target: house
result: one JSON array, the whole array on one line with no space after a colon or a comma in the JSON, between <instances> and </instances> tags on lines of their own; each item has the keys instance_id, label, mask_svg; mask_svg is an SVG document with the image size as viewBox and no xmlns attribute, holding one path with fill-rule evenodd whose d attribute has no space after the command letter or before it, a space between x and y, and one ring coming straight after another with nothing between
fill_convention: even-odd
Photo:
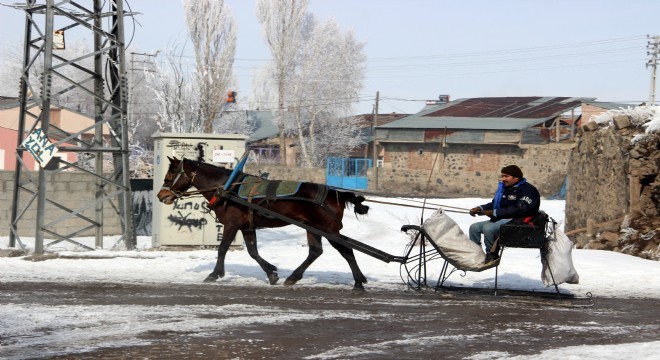
<instances>
[{"instance_id":1,"label":"house","mask_svg":"<svg viewBox=\"0 0 660 360\"><path fill-rule=\"evenodd\" d=\"M526 175L543 192L547 194L559 189L565 177L569 152L574 142L566 134L571 134L582 103L593 98L549 97L487 97L460 99L443 104L428 106L418 113L377 127L376 136L382 168L378 169L377 183L372 185L374 189L402 193L414 193L420 195L445 195L450 194L491 196L497 183L501 167L511 164L519 164ZM572 121L566 122L561 120L568 115Z\"/></svg>"},{"instance_id":2,"label":"house","mask_svg":"<svg viewBox=\"0 0 660 360\"><path fill-rule=\"evenodd\" d=\"M15 156L18 138L20 108L20 104L17 98L0 97L0 170L15 170L16 160ZM79 138L84 141L89 142L94 138L94 128L88 129L94 125L94 119L83 114L70 110L53 106L50 110L50 120L49 137L52 142L64 139L71 134L80 133ZM65 161L72 162L77 161L77 153L61 151L56 155ZM27 168L36 170L39 166L27 152L23 154L23 160ZM35 119L28 115L24 125L24 131L29 131L35 123ZM109 133L108 126L103 125L103 135L105 140L109 140ZM36 107L29 111L36 116L40 115L40 110ZM71 146L81 146L73 141L69 141L62 145Z\"/></svg>"}]
</instances>

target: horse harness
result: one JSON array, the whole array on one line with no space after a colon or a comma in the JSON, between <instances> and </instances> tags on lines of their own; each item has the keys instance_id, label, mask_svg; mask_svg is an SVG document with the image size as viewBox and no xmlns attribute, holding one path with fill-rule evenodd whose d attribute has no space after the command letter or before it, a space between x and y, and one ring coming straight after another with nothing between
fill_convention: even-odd
<instances>
[{"instance_id":1,"label":"horse harness","mask_svg":"<svg viewBox=\"0 0 660 360\"><path fill-rule=\"evenodd\" d=\"M329 192L328 186L320 184L312 184L317 186L316 194L313 198L291 195L278 195L276 191L282 182L281 180L264 180L245 174L237 181L231 184L230 188L226 190L221 187L217 188L215 192L209 201L209 208L220 205L219 200L223 198L227 198L230 193L234 196L241 197L239 194L239 188L241 185L250 187L244 199L257 206L264 206L280 200L293 201L305 201L319 206L333 216L336 222L340 221L333 210L325 206L325 201ZM250 229L254 231L254 212L259 210L248 206L248 220L250 225ZM261 217L272 218L273 217L260 212ZM227 202L223 200L222 205L226 206ZM260 188L266 189L261 193ZM262 184L266 182L265 188Z\"/></svg>"}]
</instances>

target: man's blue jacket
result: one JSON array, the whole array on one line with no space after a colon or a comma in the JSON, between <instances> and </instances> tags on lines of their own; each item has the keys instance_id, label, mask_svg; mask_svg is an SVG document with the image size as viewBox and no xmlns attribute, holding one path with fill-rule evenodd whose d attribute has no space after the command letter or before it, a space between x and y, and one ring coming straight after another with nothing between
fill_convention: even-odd
<instances>
[{"instance_id":1,"label":"man's blue jacket","mask_svg":"<svg viewBox=\"0 0 660 360\"><path fill-rule=\"evenodd\" d=\"M526 179L524 179L509 187L505 187L501 196L500 205L499 209L494 209L495 198L489 203L479 206L484 210L494 210L493 215L493 220L519 218L537 215L540 207L540 195L537 189L532 185L526 182Z\"/></svg>"}]
</instances>

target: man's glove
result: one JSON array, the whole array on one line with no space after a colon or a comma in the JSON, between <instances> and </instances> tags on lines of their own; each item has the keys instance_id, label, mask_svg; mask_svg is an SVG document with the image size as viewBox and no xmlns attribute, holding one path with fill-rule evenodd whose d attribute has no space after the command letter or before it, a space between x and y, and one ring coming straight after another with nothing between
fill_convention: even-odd
<instances>
[{"instance_id":1,"label":"man's glove","mask_svg":"<svg viewBox=\"0 0 660 360\"><path fill-rule=\"evenodd\" d=\"M493 210L486 210L482 212L482 214L489 217L493 217Z\"/></svg>"},{"instance_id":2,"label":"man's glove","mask_svg":"<svg viewBox=\"0 0 660 360\"><path fill-rule=\"evenodd\" d=\"M480 207L475 207L471 209L470 208L469 214L473 217L475 217L475 215L481 213L481 211L482 211Z\"/></svg>"}]
</instances>

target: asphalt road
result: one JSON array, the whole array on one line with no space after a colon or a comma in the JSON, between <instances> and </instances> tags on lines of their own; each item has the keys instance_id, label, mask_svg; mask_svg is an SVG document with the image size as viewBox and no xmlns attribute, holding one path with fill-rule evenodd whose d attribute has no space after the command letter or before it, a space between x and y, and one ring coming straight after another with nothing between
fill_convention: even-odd
<instances>
[{"instance_id":1,"label":"asphalt road","mask_svg":"<svg viewBox=\"0 0 660 360\"><path fill-rule=\"evenodd\" d=\"M201 334L191 330L148 331L135 334L142 345L100 348L81 353L74 349L67 353L43 358L62 359L332 359L459 359L489 352L497 352L512 355L537 354L543 350L572 346L656 341L660 336L658 312L660 300L638 299L629 300L595 298L595 306L583 307L587 303L505 294L495 297L491 294L454 292L374 290L354 292L346 288L307 287L303 286L240 287L218 284L201 284L185 285L85 283L38 283L24 282L0 284L0 306L10 303L32 308L41 304L69 306L91 305L130 305L175 307L182 310L193 305L234 306L240 311L222 315L209 314L233 325L227 328ZM281 317L278 321L237 321L242 315L259 316L261 309L267 309L269 317L276 313L297 315ZM8 350L2 357L20 358L21 354L11 353L11 344L21 340L10 337L0 338L0 350ZM55 333L59 329L44 329Z\"/></svg>"}]
</instances>

